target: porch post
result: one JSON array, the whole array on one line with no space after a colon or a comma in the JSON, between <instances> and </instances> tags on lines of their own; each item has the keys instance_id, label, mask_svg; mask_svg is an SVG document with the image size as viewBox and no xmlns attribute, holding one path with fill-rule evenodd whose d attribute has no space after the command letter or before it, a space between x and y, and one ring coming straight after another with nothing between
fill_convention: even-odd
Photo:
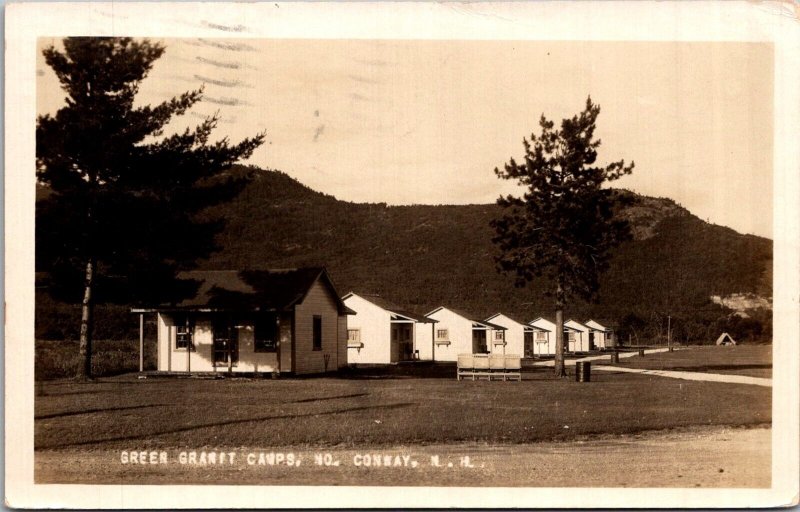
<instances>
[{"instance_id":1,"label":"porch post","mask_svg":"<svg viewBox=\"0 0 800 512\"><path fill-rule=\"evenodd\" d=\"M168 367L168 371L170 372L172 371L171 364L172 360L172 356L173 336L172 338L173 330L173 326L169 325L167 328L167 345Z\"/></svg>"},{"instance_id":2,"label":"porch post","mask_svg":"<svg viewBox=\"0 0 800 512\"><path fill-rule=\"evenodd\" d=\"M144 329L143 313L140 313L139 318L139 361L139 371L143 373L143 364L144 360L143 351L144 338L143 327Z\"/></svg>"},{"instance_id":3,"label":"porch post","mask_svg":"<svg viewBox=\"0 0 800 512\"><path fill-rule=\"evenodd\" d=\"M193 334L194 334L191 330L190 333L186 348L187 356L187 372L191 372L191 347L193 343ZM189 324L189 319L188 315L186 320L187 324L187 329Z\"/></svg>"},{"instance_id":4,"label":"porch post","mask_svg":"<svg viewBox=\"0 0 800 512\"><path fill-rule=\"evenodd\" d=\"M436 324L435 322L431 322L432 330L432 361L435 361L435 353L436 341L435 330Z\"/></svg>"}]
</instances>

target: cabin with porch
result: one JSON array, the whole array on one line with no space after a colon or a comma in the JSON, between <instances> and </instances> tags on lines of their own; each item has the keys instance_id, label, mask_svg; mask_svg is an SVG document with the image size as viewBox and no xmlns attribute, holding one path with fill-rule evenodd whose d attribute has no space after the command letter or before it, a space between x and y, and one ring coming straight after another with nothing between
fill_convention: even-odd
<instances>
[{"instance_id":1,"label":"cabin with porch","mask_svg":"<svg viewBox=\"0 0 800 512\"><path fill-rule=\"evenodd\" d=\"M458 354L485 354L490 352L489 343L489 336L492 331L505 331L506 328L483 320L479 317L466 312L442 306L426 314L427 318L435 320L433 347L433 361L458 361Z\"/></svg>"},{"instance_id":2,"label":"cabin with porch","mask_svg":"<svg viewBox=\"0 0 800 512\"><path fill-rule=\"evenodd\" d=\"M565 333L567 337L567 352L587 352L593 349L592 342L593 336L592 329L585 325L572 319L570 319L564 322L565 329Z\"/></svg>"},{"instance_id":3,"label":"cabin with porch","mask_svg":"<svg viewBox=\"0 0 800 512\"><path fill-rule=\"evenodd\" d=\"M408 310L389 301L378 295L350 292L342 298L345 306L357 314L348 318L347 335L347 364L387 364L417 360L433 360L433 331L436 321Z\"/></svg>"},{"instance_id":4,"label":"cabin with porch","mask_svg":"<svg viewBox=\"0 0 800 512\"><path fill-rule=\"evenodd\" d=\"M497 313L485 319L486 322L506 328L503 330L492 330L490 334L489 349L490 353L497 354L509 354L524 355L524 357L533 357L533 350L528 356L528 348L532 349L533 341L533 327L502 313Z\"/></svg>"},{"instance_id":5,"label":"cabin with porch","mask_svg":"<svg viewBox=\"0 0 800 512\"><path fill-rule=\"evenodd\" d=\"M556 354L556 323L542 317L538 317L527 324L532 328L532 344L525 347L525 357L532 357L551 356ZM566 340L566 334L564 339Z\"/></svg>"},{"instance_id":6,"label":"cabin with porch","mask_svg":"<svg viewBox=\"0 0 800 512\"><path fill-rule=\"evenodd\" d=\"M194 294L176 303L150 308L136 308L131 311L138 314L157 313L157 371L168 373L290 373L296 375L315 374L335 371L347 365L347 315L354 313L343 304L325 268L300 268L287 270L219 271L197 271L183 272L177 277L194 287Z\"/></svg>"},{"instance_id":7,"label":"cabin with porch","mask_svg":"<svg viewBox=\"0 0 800 512\"><path fill-rule=\"evenodd\" d=\"M603 350L614 346L613 339L613 329L610 328L592 319L591 319L583 324L591 329L590 334L590 345L591 347Z\"/></svg>"}]
</instances>

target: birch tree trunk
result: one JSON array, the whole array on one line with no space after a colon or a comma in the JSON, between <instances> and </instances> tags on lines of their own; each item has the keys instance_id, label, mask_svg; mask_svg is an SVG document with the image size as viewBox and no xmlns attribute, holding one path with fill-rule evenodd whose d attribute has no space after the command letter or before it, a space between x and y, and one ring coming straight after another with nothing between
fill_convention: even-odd
<instances>
[{"instance_id":1,"label":"birch tree trunk","mask_svg":"<svg viewBox=\"0 0 800 512\"><path fill-rule=\"evenodd\" d=\"M91 257L87 262L85 274L85 284L84 295L82 303L82 309L80 331L80 340L79 351L81 362L78 369L77 378L81 380L88 380L92 378L91 357L92 359L92 333L93 323L92 319L93 307L93 299L92 294L93 288L94 266L94 261Z\"/></svg>"}]
</instances>

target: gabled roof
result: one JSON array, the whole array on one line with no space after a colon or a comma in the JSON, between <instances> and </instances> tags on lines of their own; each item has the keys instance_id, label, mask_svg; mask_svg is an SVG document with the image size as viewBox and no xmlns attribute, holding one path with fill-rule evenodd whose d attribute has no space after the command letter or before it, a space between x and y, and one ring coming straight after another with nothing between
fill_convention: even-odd
<instances>
[{"instance_id":1,"label":"gabled roof","mask_svg":"<svg viewBox=\"0 0 800 512\"><path fill-rule=\"evenodd\" d=\"M565 326L566 326L567 323L571 322L580 326L584 327L588 330L595 330L588 326L571 318L564 322Z\"/></svg>"},{"instance_id":2,"label":"gabled roof","mask_svg":"<svg viewBox=\"0 0 800 512\"><path fill-rule=\"evenodd\" d=\"M486 318L483 322L489 322L493 319L501 315L522 326L524 331L531 331L532 327L523 322L516 318L502 312L498 312Z\"/></svg>"},{"instance_id":3,"label":"gabled roof","mask_svg":"<svg viewBox=\"0 0 800 512\"><path fill-rule=\"evenodd\" d=\"M609 332L613 330L608 327L607 328L605 324L592 319L588 319L584 324L594 330L600 330L598 331Z\"/></svg>"},{"instance_id":4,"label":"gabled roof","mask_svg":"<svg viewBox=\"0 0 800 512\"><path fill-rule=\"evenodd\" d=\"M377 294L356 293L352 291L342 297L343 301L354 295L359 297L393 314L418 322L427 323L436 323L437 321L407 310L396 304L391 302Z\"/></svg>"},{"instance_id":5,"label":"gabled roof","mask_svg":"<svg viewBox=\"0 0 800 512\"><path fill-rule=\"evenodd\" d=\"M481 320L481 317L458 309L442 306L437 308L426 314L427 317L443 309L446 309L470 321L475 324L478 324L485 327L496 330L507 330L506 328L498 325L493 324L484 320Z\"/></svg>"},{"instance_id":6,"label":"gabled roof","mask_svg":"<svg viewBox=\"0 0 800 512\"><path fill-rule=\"evenodd\" d=\"M548 319L543 317L539 317L527 323L539 330L548 332L552 332L551 330L543 327L533 325L536 321L543 320L551 324L556 325L554 321ZM567 322L571 321L571 319L564 321L564 330L580 331L572 327L566 325Z\"/></svg>"},{"instance_id":7,"label":"gabled roof","mask_svg":"<svg viewBox=\"0 0 800 512\"><path fill-rule=\"evenodd\" d=\"M224 311L286 311L303 302L307 294L316 281L321 280L328 286L337 304L340 314L350 313L336 292L332 282L325 269L321 267L272 270L219 270L189 271L178 273L178 279L187 281L195 287L193 294L177 303L162 305L150 310L201 310Z\"/></svg>"}]
</instances>

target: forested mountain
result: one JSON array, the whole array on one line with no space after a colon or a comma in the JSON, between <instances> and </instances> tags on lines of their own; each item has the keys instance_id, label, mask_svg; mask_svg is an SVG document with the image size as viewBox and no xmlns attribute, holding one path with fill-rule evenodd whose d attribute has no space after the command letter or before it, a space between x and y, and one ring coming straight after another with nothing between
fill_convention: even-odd
<instances>
[{"instance_id":1,"label":"forested mountain","mask_svg":"<svg viewBox=\"0 0 800 512\"><path fill-rule=\"evenodd\" d=\"M257 170L255 180L234 200L205 213L209 216L227 219L227 227L218 240L222 249L208 260L198 262L203 269L257 269L326 265L340 293L355 291L378 293L393 301L423 314L442 304L487 316L498 311L529 320L539 316L552 316L552 299L545 294L551 283L537 282L526 288L514 288L512 277L499 274L494 267L491 220L500 213L497 205L428 205L394 206L352 203L312 190L282 172ZM709 299L713 295L725 296L735 293L753 293L770 298L772 294L772 241L703 222L670 199L645 197L622 191L635 197L632 205L617 213L631 221L635 238L616 249L610 270L602 278L598 303L572 302L564 314L584 321L590 317L607 320L633 335L652 338L666 329L666 315L672 315L676 339L705 339L718 330L743 321ZM762 310L745 334L768 333L770 313Z\"/></svg>"},{"instance_id":2,"label":"forested mountain","mask_svg":"<svg viewBox=\"0 0 800 512\"><path fill-rule=\"evenodd\" d=\"M513 279L495 271L491 220L500 213L497 205L427 205L395 206L349 203L309 189L282 172L259 171L257 177L237 199L210 212L228 219L228 227L220 241L224 249L200 265L205 268L263 268L326 265L342 293L352 290L382 294L393 301L424 313L440 305L449 305L487 316L499 310L524 319L552 315L551 299L544 294L552 285L541 281L523 289L513 287ZM710 296L752 292L771 298L772 241L703 222L670 199L653 198L634 195L634 203L618 213L631 221L634 238L616 250L610 271L603 276L599 300L592 304L577 302L569 306L565 315L585 320L590 317L607 319L618 324L630 313L649 324L664 315L710 321L725 313L710 301Z\"/></svg>"}]
</instances>

